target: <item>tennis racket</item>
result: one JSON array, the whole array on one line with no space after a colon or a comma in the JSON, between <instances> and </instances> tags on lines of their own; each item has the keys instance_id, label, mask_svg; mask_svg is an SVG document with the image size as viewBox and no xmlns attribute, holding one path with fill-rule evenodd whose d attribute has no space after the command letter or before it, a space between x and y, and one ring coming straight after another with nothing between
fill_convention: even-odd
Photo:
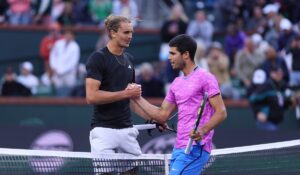
<instances>
[{"instance_id":1,"label":"tennis racket","mask_svg":"<svg viewBox=\"0 0 300 175\"><path fill-rule=\"evenodd\" d=\"M193 131L194 134L196 132L202 116L202 114L204 110L204 108L206 104L208 95L206 91L204 94L204 98L203 98L202 102L198 111L198 116L195 123ZM187 146L185 150L185 154L190 154L191 149L193 141L192 137L191 139L190 137L187 145Z\"/></svg>"}]
</instances>

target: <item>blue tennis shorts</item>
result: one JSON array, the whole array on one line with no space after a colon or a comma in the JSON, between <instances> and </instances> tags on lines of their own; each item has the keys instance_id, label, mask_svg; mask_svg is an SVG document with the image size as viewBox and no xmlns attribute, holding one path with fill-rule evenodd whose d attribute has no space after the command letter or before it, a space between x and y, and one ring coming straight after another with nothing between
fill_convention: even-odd
<instances>
[{"instance_id":1,"label":"blue tennis shorts","mask_svg":"<svg viewBox=\"0 0 300 175\"><path fill-rule=\"evenodd\" d=\"M209 159L210 154L206 151L202 149L204 147L199 145L194 145L189 155L184 153L185 149L178 149L174 148L173 150L171 159L170 164L170 175L200 175L203 168Z\"/></svg>"}]
</instances>

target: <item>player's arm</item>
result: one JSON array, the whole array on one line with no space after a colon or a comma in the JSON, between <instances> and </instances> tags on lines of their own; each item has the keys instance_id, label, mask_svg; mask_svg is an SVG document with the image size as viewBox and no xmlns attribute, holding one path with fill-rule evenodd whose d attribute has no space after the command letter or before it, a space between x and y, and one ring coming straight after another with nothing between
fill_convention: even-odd
<instances>
[{"instance_id":1,"label":"player's arm","mask_svg":"<svg viewBox=\"0 0 300 175\"><path fill-rule=\"evenodd\" d=\"M140 106L140 107L151 119L163 124L166 123L169 118L173 112L176 109L176 105L168 102L169 101L164 100L160 108L150 103L142 97L139 98L133 100Z\"/></svg>"},{"instance_id":2,"label":"player's arm","mask_svg":"<svg viewBox=\"0 0 300 175\"><path fill-rule=\"evenodd\" d=\"M134 87L136 88L129 89L125 89L121 91L112 92L100 90L99 89L101 85L101 81L90 78L86 78L86 100L88 104L105 104L110 103L128 98L136 98L140 96L141 94L141 88L138 86Z\"/></svg>"},{"instance_id":3,"label":"player's arm","mask_svg":"<svg viewBox=\"0 0 300 175\"><path fill-rule=\"evenodd\" d=\"M137 114L139 116L146 120L151 120L151 117L137 104L138 103L134 101L136 100L130 100L130 106L131 110Z\"/></svg>"},{"instance_id":4,"label":"player's arm","mask_svg":"<svg viewBox=\"0 0 300 175\"><path fill-rule=\"evenodd\" d=\"M221 122L225 120L227 116L226 108L224 104L223 100L220 94L219 94L209 98L209 102L213 108L214 108L215 112L209 121L199 128L196 134L191 137L195 139L193 140L201 140L206 133L207 133L218 126Z\"/></svg>"}]
</instances>

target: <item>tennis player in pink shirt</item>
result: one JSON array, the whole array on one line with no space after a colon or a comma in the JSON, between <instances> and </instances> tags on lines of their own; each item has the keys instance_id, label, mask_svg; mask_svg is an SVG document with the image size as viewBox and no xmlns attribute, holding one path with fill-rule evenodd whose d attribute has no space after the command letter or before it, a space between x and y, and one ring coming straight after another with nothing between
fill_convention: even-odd
<instances>
[{"instance_id":1,"label":"tennis player in pink shirt","mask_svg":"<svg viewBox=\"0 0 300 175\"><path fill-rule=\"evenodd\" d=\"M165 124L176 109L178 110L178 118L176 142L173 149L170 167L170 175L180 175L178 174L191 175L200 174L204 166L208 161L212 147L212 139L214 132L214 128L220 124L225 119L227 115L226 109L223 101L221 95L217 80L212 74L198 67L194 62L194 56L196 51L197 45L194 39L187 35L183 34L175 37L169 42L170 49L168 58L173 68L183 71L183 76L178 77L173 81L160 108L151 104L142 97L135 99L135 101L145 112L150 118L162 124ZM199 108L205 93L209 96L207 102L203 108L203 113L201 117L200 123L196 132L192 132L197 118ZM189 138L194 140L190 154L185 154L185 148L187 147Z\"/></svg>"}]
</instances>

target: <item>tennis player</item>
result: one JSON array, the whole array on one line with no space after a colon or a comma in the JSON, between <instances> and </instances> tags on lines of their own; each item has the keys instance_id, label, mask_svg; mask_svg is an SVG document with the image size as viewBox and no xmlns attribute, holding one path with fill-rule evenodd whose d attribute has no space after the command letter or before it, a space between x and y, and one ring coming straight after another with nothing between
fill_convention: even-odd
<instances>
[{"instance_id":1,"label":"tennis player","mask_svg":"<svg viewBox=\"0 0 300 175\"><path fill-rule=\"evenodd\" d=\"M220 124L227 116L226 109L222 99L216 78L210 73L196 66L194 62L194 57L197 45L194 39L187 35L183 34L175 37L169 42L170 49L168 58L173 68L183 71L183 76L178 77L173 81L161 106L161 107L154 106L141 97L134 101L153 119L160 123L164 124L175 110L178 109L178 121L176 142L173 149L170 167L170 175L177 175L181 174L188 175L195 175L201 173L202 170L209 158L212 147L212 139L214 132L214 128ZM204 107L203 115L202 115L198 129L195 133L192 133L193 128L198 115L198 110L203 99L205 91L208 95L208 100ZM185 149L188 143L190 136L194 141L190 154L185 154Z\"/></svg>"},{"instance_id":2,"label":"tennis player","mask_svg":"<svg viewBox=\"0 0 300 175\"><path fill-rule=\"evenodd\" d=\"M88 103L94 105L94 111L91 126L90 137L91 153L112 153L119 152L137 155L141 155L141 149L136 139L139 133L137 129L133 127L130 115L130 108L139 115L147 116L135 103L131 103L130 99L141 97L141 85L128 86L135 81L135 73L134 68L131 62L132 56L123 50L128 47L132 39L133 29L131 22L128 18L121 16L116 16L110 15L105 21L105 25L109 38L107 46L91 54L86 64L87 73L86 82L86 99Z\"/></svg>"}]
</instances>

